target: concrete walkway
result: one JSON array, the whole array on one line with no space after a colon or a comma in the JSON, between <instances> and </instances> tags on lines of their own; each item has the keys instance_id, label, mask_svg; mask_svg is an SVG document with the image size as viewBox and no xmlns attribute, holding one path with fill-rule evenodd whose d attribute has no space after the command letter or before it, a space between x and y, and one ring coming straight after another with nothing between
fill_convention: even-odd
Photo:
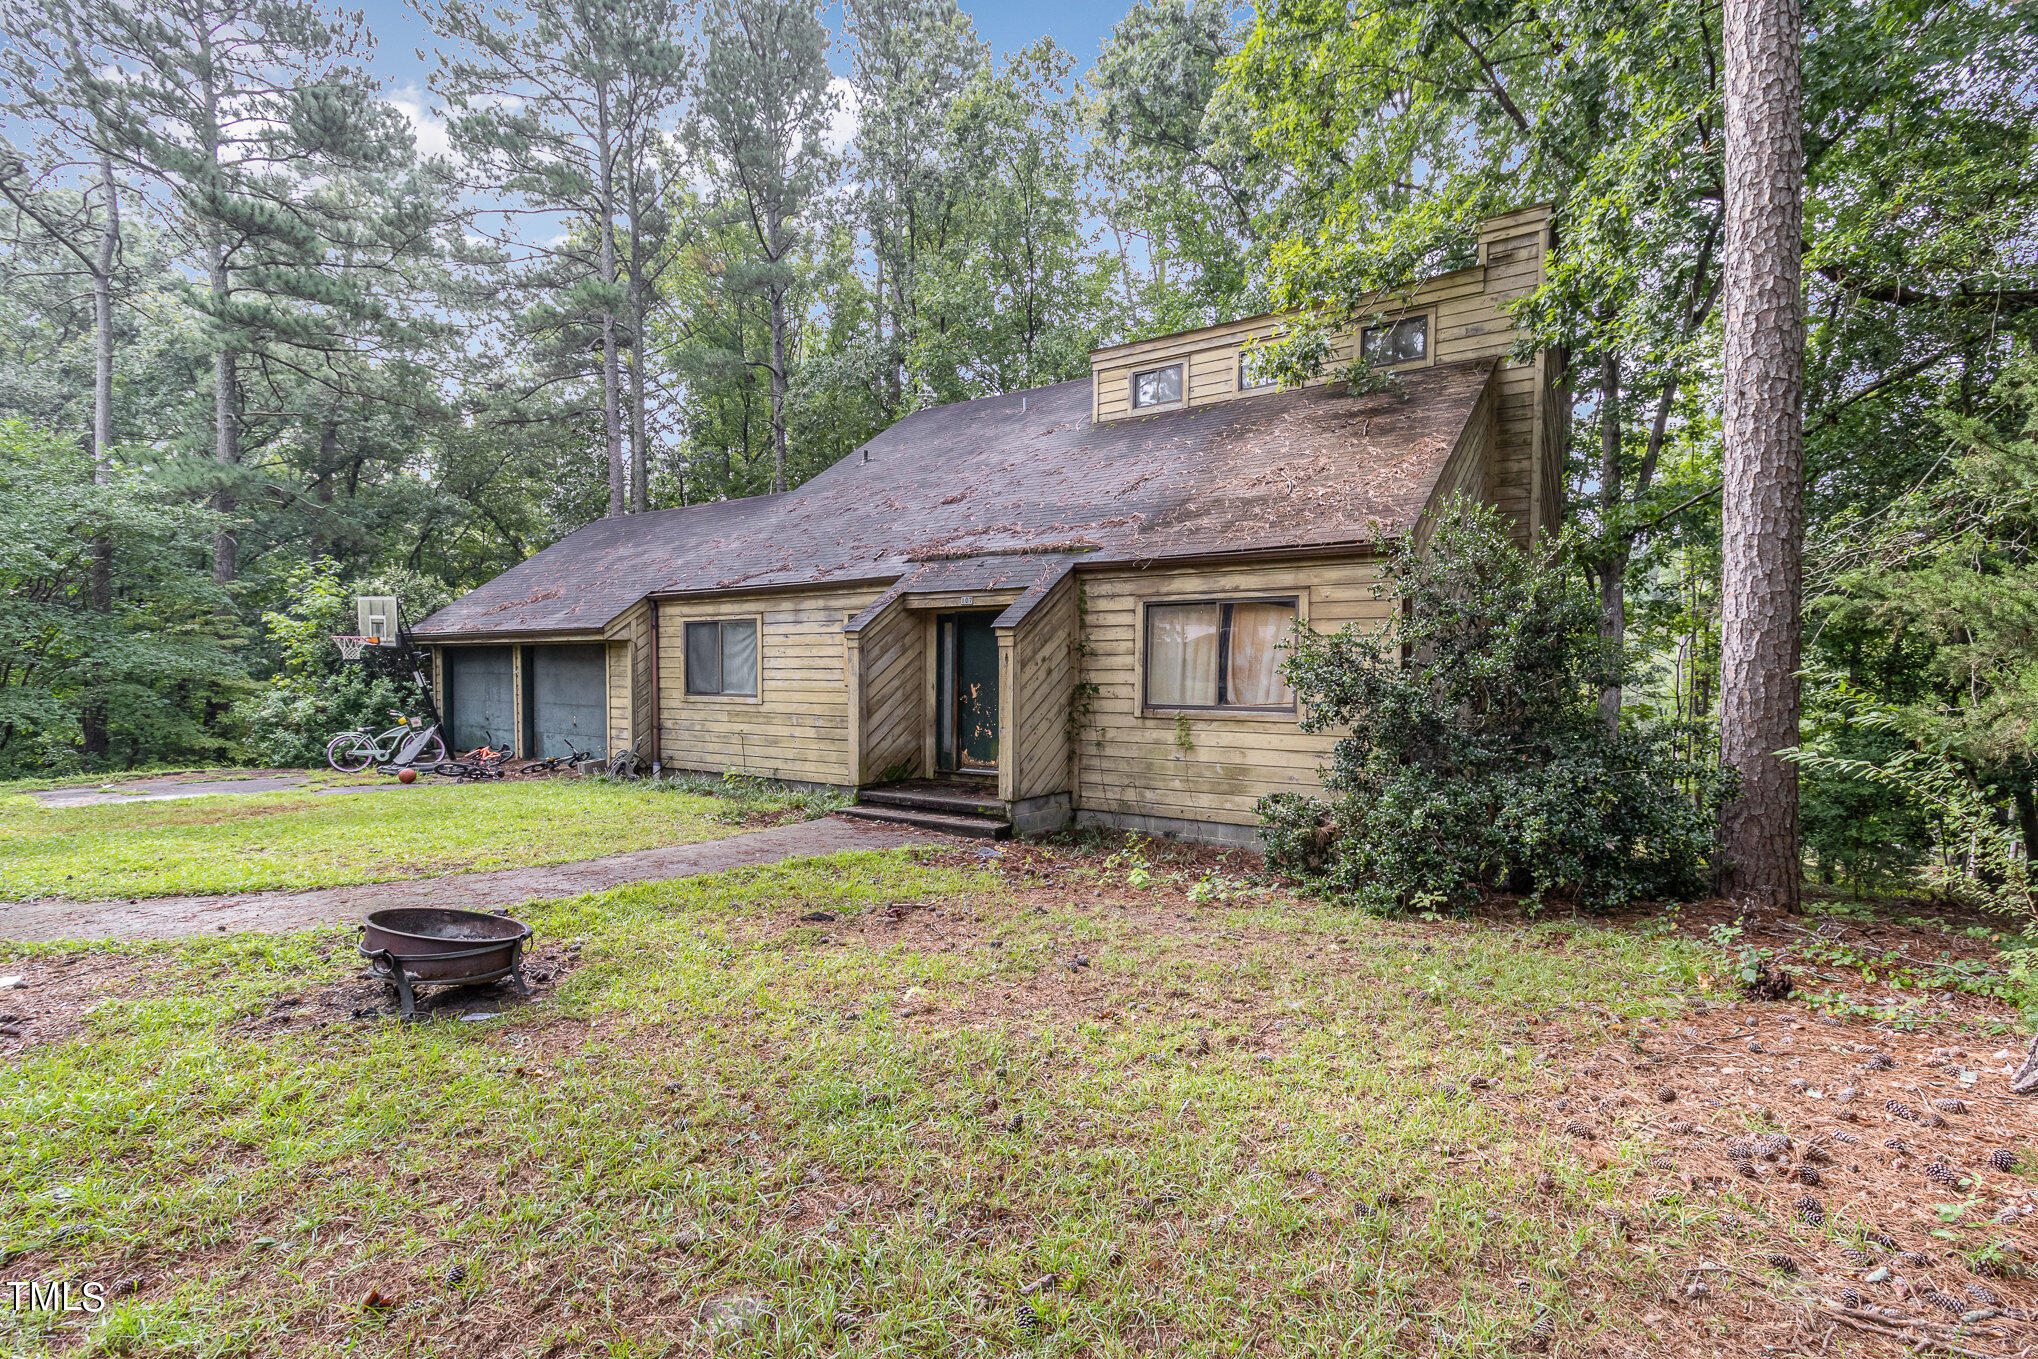
<instances>
[{"instance_id":1,"label":"concrete walkway","mask_svg":"<svg viewBox=\"0 0 2038 1359\"><path fill-rule=\"evenodd\" d=\"M566 897L634 882L664 880L845 851L960 842L912 828L827 817L702 842L548 866L510 869L294 892L273 891L215 896L143 898L133 902L40 900L0 903L0 939L31 941L86 939L169 939L221 932L282 932L360 921L369 911L386 907L427 905L482 909L517 906L528 900Z\"/></svg>"}]
</instances>

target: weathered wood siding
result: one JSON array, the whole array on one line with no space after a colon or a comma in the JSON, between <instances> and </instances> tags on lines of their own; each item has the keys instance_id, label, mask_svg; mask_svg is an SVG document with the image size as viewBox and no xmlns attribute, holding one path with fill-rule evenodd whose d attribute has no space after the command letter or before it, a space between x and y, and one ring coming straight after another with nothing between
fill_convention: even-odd
<instances>
[{"instance_id":1,"label":"weathered wood siding","mask_svg":"<svg viewBox=\"0 0 2038 1359\"><path fill-rule=\"evenodd\" d=\"M795 593L732 594L711 598L660 601L657 623L661 759L668 767L718 773L733 770L760 776L845 786L857 782L859 761L853 743L843 625L882 592L876 586ZM685 693L684 626L688 621L752 616L759 620L759 692L756 698L692 695Z\"/></svg>"},{"instance_id":2,"label":"weathered wood siding","mask_svg":"<svg viewBox=\"0 0 2038 1359\"><path fill-rule=\"evenodd\" d=\"M1564 380L1560 355L1546 351L1525 362L1509 358L1517 334L1505 308L1543 283L1549 242L1548 210L1538 207L1498 216L1482 224L1479 237L1480 263L1371 300L1385 319L1422 315L1429 317L1428 355L1418 366L1476 359L1502 360L1492 419L1494 453L1484 495L1514 520L1524 541L1537 530L1555 531L1560 515L1565 406L1557 397ZM1129 396L1131 374L1178 360L1185 364L1185 406L1195 406L1253 395L1238 389L1239 360L1248 339L1275 333L1283 318L1261 316L1099 351L1093 354L1093 418L1103 421L1164 413L1181 405L1134 413ZM1325 371L1333 371L1352 360L1358 337L1349 333L1335 346Z\"/></svg>"},{"instance_id":3,"label":"weathered wood siding","mask_svg":"<svg viewBox=\"0 0 2038 1359\"><path fill-rule=\"evenodd\" d=\"M1394 602L1371 595L1378 568L1369 559L1347 558L1231 566L1166 566L1085 573L1082 678L1097 687L1078 735L1076 806L1084 810L1250 826L1258 798L1274 792L1316 790L1336 736L1304 733L1293 715L1148 713L1142 705L1140 620L1142 603L1292 594L1307 625L1326 633L1353 622L1376 626L1392 613Z\"/></svg>"},{"instance_id":4,"label":"weathered wood siding","mask_svg":"<svg viewBox=\"0 0 2038 1359\"><path fill-rule=\"evenodd\" d=\"M1497 384L1489 383L1475 406L1446 463L1415 531L1417 543L1426 543L1434 522L1434 516L1452 495L1462 493L1476 500L1491 502L1492 491L1490 483L1494 446Z\"/></svg>"},{"instance_id":5,"label":"weathered wood siding","mask_svg":"<svg viewBox=\"0 0 2038 1359\"><path fill-rule=\"evenodd\" d=\"M1076 581L1073 575L1063 578L1011 631L1011 677L1003 694L1008 738L1001 743L1001 763L1010 769L1006 798L1023 799L1068 791L1070 778L1069 709L1075 677L1078 608ZM999 629L1002 650L1006 630Z\"/></svg>"},{"instance_id":6,"label":"weathered wood siding","mask_svg":"<svg viewBox=\"0 0 2038 1359\"><path fill-rule=\"evenodd\" d=\"M909 609L902 600L895 600L862 629L854 645L860 703L859 732L862 751L858 783L876 782L889 770L905 767L923 775L923 746L931 718L925 708L927 615Z\"/></svg>"}]
</instances>

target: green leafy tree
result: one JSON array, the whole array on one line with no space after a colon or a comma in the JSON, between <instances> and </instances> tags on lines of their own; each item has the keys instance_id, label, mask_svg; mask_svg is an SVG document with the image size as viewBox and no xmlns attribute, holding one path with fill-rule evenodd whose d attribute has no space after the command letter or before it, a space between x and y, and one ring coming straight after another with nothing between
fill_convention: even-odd
<instances>
[{"instance_id":1,"label":"green leafy tree","mask_svg":"<svg viewBox=\"0 0 2038 1359\"><path fill-rule=\"evenodd\" d=\"M1222 0L1148 0L1133 7L1113 31L1091 76L1091 164L1104 189L1104 206L1115 230L1139 243L1143 260L1135 265L1131 249L1121 249L1121 270L1136 329L1160 335L1265 311L1259 268L1259 221L1275 185L1273 158L1256 145L1236 99L1220 97L1224 64L1243 42L1233 7Z\"/></svg>"},{"instance_id":2,"label":"green leafy tree","mask_svg":"<svg viewBox=\"0 0 2038 1359\"><path fill-rule=\"evenodd\" d=\"M222 599L193 546L211 529L212 515L167 494L138 470L119 461L95 478L92 455L78 445L11 421L0 423L0 537L0 597L8 602L0 621L0 768L16 775L171 761L217 760L231 751L230 736L216 720L246 682L237 661L218 636L214 620ZM110 542L112 575L104 608L94 596L94 546ZM105 724L106 747L81 752L83 719L89 711Z\"/></svg>"},{"instance_id":3,"label":"green leafy tree","mask_svg":"<svg viewBox=\"0 0 2038 1359\"><path fill-rule=\"evenodd\" d=\"M1463 909L1488 888L1526 892L1532 905L1559 898L1596 910L1644 899L1680 898L1702 891L1726 785L1707 764L1680 755L1669 730L1609 729L1598 715L1597 696L1621 661L1599 642L1596 602L1557 543L1517 547L1498 512L1459 497L1445 507L1425 545L1406 538L1392 548L1376 590L1403 603L1400 617L1378 630L1349 627L1327 637L1298 626L1287 668L1311 731L1342 730L1324 780L1329 802L1297 794L1274 795L1260 804L1270 866L1310 875L1376 909Z\"/></svg>"},{"instance_id":4,"label":"green leafy tree","mask_svg":"<svg viewBox=\"0 0 2038 1359\"><path fill-rule=\"evenodd\" d=\"M737 230L723 239L741 245L741 254L729 259L720 276L724 288L758 299L769 341L760 361L768 388L772 491L787 489L788 401L796 367L799 318L792 302L799 288L797 257L809 246L817 226L819 196L832 177L834 160L822 137L837 106L827 62L829 39L810 0L711 0L705 30L706 47L694 113L685 135L697 166L719 191L714 203Z\"/></svg>"}]
</instances>

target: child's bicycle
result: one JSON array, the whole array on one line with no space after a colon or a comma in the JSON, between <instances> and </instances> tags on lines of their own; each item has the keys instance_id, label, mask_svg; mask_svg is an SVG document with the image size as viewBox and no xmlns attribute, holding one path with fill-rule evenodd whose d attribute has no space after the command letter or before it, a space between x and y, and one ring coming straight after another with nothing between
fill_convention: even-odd
<instances>
[{"instance_id":1,"label":"child's bicycle","mask_svg":"<svg viewBox=\"0 0 2038 1359\"><path fill-rule=\"evenodd\" d=\"M457 759L443 759L429 767L432 773L462 781L475 781L504 778L504 764L510 754L508 750L483 746Z\"/></svg>"},{"instance_id":2,"label":"child's bicycle","mask_svg":"<svg viewBox=\"0 0 2038 1359\"><path fill-rule=\"evenodd\" d=\"M567 754L548 757L532 762L522 767L521 773L550 773L582 763L592 757L574 747L569 740Z\"/></svg>"},{"instance_id":3,"label":"child's bicycle","mask_svg":"<svg viewBox=\"0 0 2038 1359\"><path fill-rule=\"evenodd\" d=\"M359 729L342 733L332 738L326 749L327 761L335 770L345 773L359 773L374 765L433 767L445 760L447 752L436 720L429 722L409 718L397 710L390 710L398 725L380 733Z\"/></svg>"}]
</instances>

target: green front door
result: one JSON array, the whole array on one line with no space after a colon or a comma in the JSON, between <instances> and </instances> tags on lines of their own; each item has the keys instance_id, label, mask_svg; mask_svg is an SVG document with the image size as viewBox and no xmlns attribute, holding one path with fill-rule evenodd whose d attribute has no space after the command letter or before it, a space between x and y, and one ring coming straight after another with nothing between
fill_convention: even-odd
<instances>
[{"instance_id":1,"label":"green front door","mask_svg":"<svg viewBox=\"0 0 2038 1359\"><path fill-rule=\"evenodd\" d=\"M939 619L939 664L937 726L937 760L943 772L995 772L998 763L999 698L997 638L992 626L996 613L946 614Z\"/></svg>"}]
</instances>

